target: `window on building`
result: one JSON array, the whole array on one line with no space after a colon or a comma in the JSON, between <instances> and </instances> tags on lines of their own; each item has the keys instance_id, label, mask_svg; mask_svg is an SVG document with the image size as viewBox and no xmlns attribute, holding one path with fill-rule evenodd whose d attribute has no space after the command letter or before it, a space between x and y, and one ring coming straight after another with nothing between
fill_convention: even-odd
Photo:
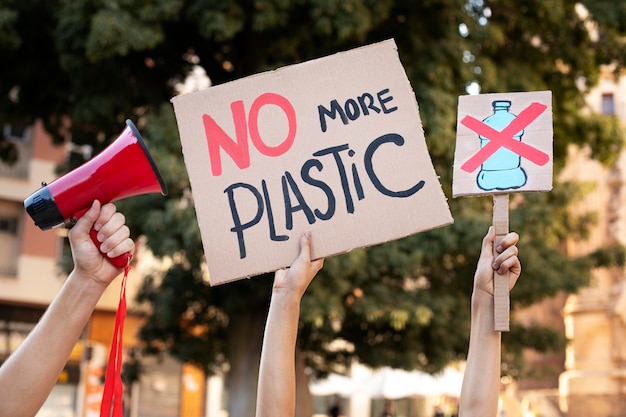
<instances>
[{"instance_id":1,"label":"window on building","mask_svg":"<svg viewBox=\"0 0 626 417\"><path fill-rule=\"evenodd\" d=\"M602 113L604 114L611 115L615 114L614 97L613 93L606 93L602 94Z\"/></svg>"},{"instance_id":2,"label":"window on building","mask_svg":"<svg viewBox=\"0 0 626 417\"><path fill-rule=\"evenodd\" d=\"M7 233L13 235L17 234L17 230L18 218L16 217L8 217L0 216L0 233Z\"/></svg>"},{"instance_id":3,"label":"window on building","mask_svg":"<svg viewBox=\"0 0 626 417\"><path fill-rule=\"evenodd\" d=\"M44 311L44 308L32 308L19 306L15 306L8 304L0 304L0 364L9 355L14 352L39 320Z\"/></svg>"},{"instance_id":4,"label":"window on building","mask_svg":"<svg viewBox=\"0 0 626 417\"><path fill-rule=\"evenodd\" d=\"M3 129L3 133L5 138L12 141L17 142L27 143L29 138L28 129L24 127L6 124Z\"/></svg>"},{"instance_id":5,"label":"window on building","mask_svg":"<svg viewBox=\"0 0 626 417\"><path fill-rule=\"evenodd\" d=\"M20 226L23 216L23 206L17 202L4 200L0 200L0 276L7 277L15 277L17 273L17 268L21 245Z\"/></svg>"},{"instance_id":6,"label":"window on building","mask_svg":"<svg viewBox=\"0 0 626 417\"><path fill-rule=\"evenodd\" d=\"M27 178L32 149L32 141L30 137L32 129L7 124L5 125L0 125L0 138L4 138L13 149L11 155L17 159L8 163L0 159L0 176L23 178Z\"/></svg>"}]
</instances>

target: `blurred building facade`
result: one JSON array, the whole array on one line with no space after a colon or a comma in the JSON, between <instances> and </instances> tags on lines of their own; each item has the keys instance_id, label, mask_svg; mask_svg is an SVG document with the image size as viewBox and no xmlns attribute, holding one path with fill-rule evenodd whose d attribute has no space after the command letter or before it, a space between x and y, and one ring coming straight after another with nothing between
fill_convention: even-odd
<instances>
[{"instance_id":1,"label":"blurred building facade","mask_svg":"<svg viewBox=\"0 0 626 417\"><path fill-rule=\"evenodd\" d=\"M559 378L559 391L562 409L569 417L612 416L622 415L626 409L626 276L623 268L604 268L594 271L592 284L573 296L567 298L563 312L566 336L571 340L566 352L563 372ZM586 149L573 149L570 153L569 168L563 173L564 178L595 182L595 190L576 208L582 212L596 212L598 223L585 242L570 242L567 250L573 255L584 255L601 247L617 244L626 246L626 152L616 155L615 162L608 168L589 161ZM599 85L587 98L592 108L598 112L616 115L621 121L626 122L626 76L616 77L608 67L603 74Z\"/></svg>"},{"instance_id":2,"label":"blurred building facade","mask_svg":"<svg viewBox=\"0 0 626 417\"><path fill-rule=\"evenodd\" d=\"M68 238L64 227L44 231L38 228L24 209L23 200L41 186L42 181L50 182L58 177L57 168L68 156L68 152L82 151L68 145L55 147L40 123L24 129L4 125L4 133L19 149L19 161L11 166L0 161L0 364L16 349L36 323L63 284L66 277L57 264ZM114 328L115 316L120 297L120 278L105 291L55 387L38 416L88 417L98 416L106 366ZM126 416L149 415L155 417L196 417L206 415L206 378L194 367L183 365L170 358L159 360L147 358L142 361L144 371L139 381L126 389ZM135 336L143 320L141 312L133 307L132 301L141 282L141 262L134 261L131 267L126 290L130 310L125 322L123 339L125 353L138 344ZM143 258L140 252L134 259Z\"/></svg>"},{"instance_id":3,"label":"blurred building facade","mask_svg":"<svg viewBox=\"0 0 626 417\"><path fill-rule=\"evenodd\" d=\"M624 415L626 408L626 277L624 268L599 268L593 271L591 284L574 295L559 295L518 313L516 318L523 322L539 321L562 330L569 340L565 355L550 355L528 354L529 369L536 371L534 377L516 382L516 396L533 416L611 417ZM626 246L626 151L615 157L615 161L608 167L589 159L589 149L571 146L569 150L567 165L557 180L578 181L591 185L592 190L575 208L579 214L595 213L596 223L584 241L570 240L565 249L570 256L586 255L602 247L618 244ZM626 124L626 77L615 75L610 67L603 70L599 84L587 97L589 106L594 112L615 115Z\"/></svg>"}]
</instances>

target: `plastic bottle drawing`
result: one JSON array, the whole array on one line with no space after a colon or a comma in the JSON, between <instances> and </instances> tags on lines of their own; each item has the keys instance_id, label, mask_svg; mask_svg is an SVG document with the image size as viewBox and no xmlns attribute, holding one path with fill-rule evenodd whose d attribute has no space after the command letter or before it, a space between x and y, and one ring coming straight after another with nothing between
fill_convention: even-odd
<instances>
[{"instance_id":1,"label":"plastic bottle drawing","mask_svg":"<svg viewBox=\"0 0 626 417\"><path fill-rule=\"evenodd\" d=\"M516 189L521 187L526 184L527 178L527 174L521 166L521 157L517 154L505 148L500 148L483 163L477 177L477 183L480 188L486 191ZM505 100L497 100L492 102L493 109L494 113L483 120L483 123L500 132L509 125L517 116L509 112L511 101ZM513 140L521 141L524 133L523 129L514 135ZM489 142L489 138L479 135L481 144L481 148Z\"/></svg>"}]
</instances>

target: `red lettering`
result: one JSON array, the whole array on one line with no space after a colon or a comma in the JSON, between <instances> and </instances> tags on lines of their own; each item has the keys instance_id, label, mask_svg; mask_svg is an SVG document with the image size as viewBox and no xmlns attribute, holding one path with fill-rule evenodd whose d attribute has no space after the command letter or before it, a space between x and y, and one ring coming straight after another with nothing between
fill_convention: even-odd
<instances>
[{"instance_id":1,"label":"red lettering","mask_svg":"<svg viewBox=\"0 0 626 417\"><path fill-rule=\"evenodd\" d=\"M273 157L281 155L288 151L294 142L296 133L296 117L294 108L287 99L279 95L271 93L265 93L258 97L254 102L250 110L249 117L249 122L250 136L253 144L262 154ZM264 143L260 135L258 127L258 115L261 108L265 105L271 104L280 107L287 117L289 129L287 136L282 143L274 147L268 146Z\"/></svg>"},{"instance_id":2,"label":"red lettering","mask_svg":"<svg viewBox=\"0 0 626 417\"><path fill-rule=\"evenodd\" d=\"M206 114L202 116L208 146L208 150L211 164L211 169L213 176L219 176L222 172L222 168L220 150L220 146L230 156L240 169L244 169L250 166L250 159L248 146L246 122L244 106L242 101L236 101L231 104L231 110L233 117L236 135L236 142L231 139L228 135L215 121L215 120Z\"/></svg>"},{"instance_id":3,"label":"red lettering","mask_svg":"<svg viewBox=\"0 0 626 417\"><path fill-rule=\"evenodd\" d=\"M279 156L288 151L294 143L296 134L296 119L295 110L291 104L286 98L274 93L265 93L258 97L252 104L247 122L243 101L236 101L231 104L236 140L234 140L219 126L215 120L205 113L202 117L204 126L212 172L213 176L218 176L222 174L222 166L220 149L230 156L235 163L241 170L250 167L250 158L248 142L248 128L251 140L255 148L264 155L272 157ZM288 126L288 132L286 138L279 144L275 146L268 146L261 137L259 130L259 111L265 105L277 105L286 115Z\"/></svg>"}]
</instances>

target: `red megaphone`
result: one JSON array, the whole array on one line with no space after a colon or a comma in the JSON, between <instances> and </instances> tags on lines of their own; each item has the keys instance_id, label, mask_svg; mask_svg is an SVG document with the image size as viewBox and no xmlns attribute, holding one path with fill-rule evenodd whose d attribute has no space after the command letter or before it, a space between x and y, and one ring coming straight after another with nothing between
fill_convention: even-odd
<instances>
[{"instance_id":1,"label":"red megaphone","mask_svg":"<svg viewBox=\"0 0 626 417\"><path fill-rule=\"evenodd\" d=\"M24 200L25 209L39 228L45 230L65 224L69 221L74 222L88 210L96 199L103 203L112 202L132 196L158 192L165 196L167 192L165 184L136 127L131 120L126 120L126 127L114 142L93 158L77 168L48 184L42 182L42 187ZM109 260L116 266L121 267L126 266L130 257L126 254ZM99 248L95 230L91 230L91 238Z\"/></svg>"}]
</instances>

